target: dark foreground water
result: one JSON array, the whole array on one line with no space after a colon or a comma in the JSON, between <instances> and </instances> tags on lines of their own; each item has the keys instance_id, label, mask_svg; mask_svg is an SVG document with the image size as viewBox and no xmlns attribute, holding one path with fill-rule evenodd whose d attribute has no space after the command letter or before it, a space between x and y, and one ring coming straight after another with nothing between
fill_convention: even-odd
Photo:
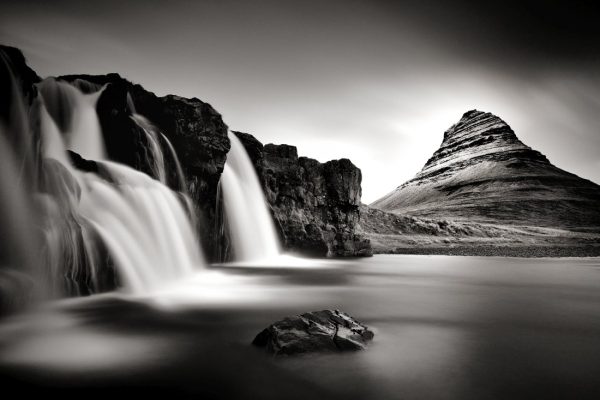
<instances>
[{"instance_id":1,"label":"dark foreground water","mask_svg":"<svg viewBox=\"0 0 600 400\"><path fill-rule=\"evenodd\" d=\"M219 267L147 298L133 298L116 294L66 301L0 323L0 374L3 394L18 385L19 395L31 394L79 398L131 395L187 396L205 399L503 399L600 398L600 259L517 259L435 256L377 256L370 259L339 262L311 262L287 268ZM375 329L375 340L367 351L345 354L330 354L275 359L249 345L256 334L269 323L284 316L326 308L340 308Z\"/></svg>"}]
</instances>

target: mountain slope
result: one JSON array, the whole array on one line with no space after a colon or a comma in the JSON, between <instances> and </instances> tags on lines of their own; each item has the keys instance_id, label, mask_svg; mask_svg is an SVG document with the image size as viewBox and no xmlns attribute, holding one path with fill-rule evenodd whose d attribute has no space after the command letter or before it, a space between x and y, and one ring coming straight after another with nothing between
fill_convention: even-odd
<instances>
[{"instance_id":1,"label":"mountain slope","mask_svg":"<svg viewBox=\"0 0 600 400\"><path fill-rule=\"evenodd\" d=\"M472 110L463 115L459 122L445 132L442 144L416 176L385 196L371 204L371 207L385 211L421 217L500 224L557 228L573 230L597 230L600 225L600 186L552 165L544 155L521 142L508 124L494 114Z\"/></svg>"}]
</instances>

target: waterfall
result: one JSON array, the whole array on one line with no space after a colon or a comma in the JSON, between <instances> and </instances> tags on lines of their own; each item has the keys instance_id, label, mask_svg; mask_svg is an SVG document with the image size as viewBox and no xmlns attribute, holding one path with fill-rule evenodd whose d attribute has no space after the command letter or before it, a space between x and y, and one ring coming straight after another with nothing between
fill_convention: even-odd
<instances>
[{"instance_id":1,"label":"waterfall","mask_svg":"<svg viewBox=\"0 0 600 400\"><path fill-rule=\"evenodd\" d=\"M0 50L0 85L3 89L0 93L0 315L23 307L35 299L45 297L45 289L43 271L39 266L40 262L38 251L42 243L42 238L35 224L38 214L36 202L27 194L36 188L38 165L36 164L37 148L34 144L34 136L29 122L26 95L21 90L19 81L12 73L12 66L10 58Z\"/></svg>"},{"instance_id":2,"label":"waterfall","mask_svg":"<svg viewBox=\"0 0 600 400\"><path fill-rule=\"evenodd\" d=\"M252 163L243 145L237 136L230 132L228 136L232 145L220 180L219 187L223 205L223 211L235 261L266 261L277 257L281 253L279 240L268 207L261 185Z\"/></svg>"},{"instance_id":3,"label":"waterfall","mask_svg":"<svg viewBox=\"0 0 600 400\"><path fill-rule=\"evenodd\" d=\"M118 267L128 287L138 292L158 287L166 281L190 274L203 263L197 240L187 214L175 193L161 183L134 169L112 162L102 162L98 165L109 175L111 183L92 173L87 173L82 176L87 189L82 196L81 205L81 213L89 220L106 244Z\"/></svg>"},{"instance_id":4,"label":"waterfall","mask_svg":"<svg viewBox=\"0 0 600 400\"><path fill-rule=\"evenodd\" d=\"M177 187L181 199L191 221L192 226L197 226L198 220L196 209L189 195L185 177L180 161L172 144L169 140L153 123L143 116L135 112L135 107L130 95L128 93L128 106L132 111L131 118L134 122L144 133L149 147L146 148L146 159L150 161L151 175L165 185L173 187ZM161 145L161 141L167 147L170 160L166 158ZM175 181L170 185L169 177L174 175Z\"/></svg>"},{"instance_id":5,"label":"waterfall","mask_svg":"<svg viewBox=\"0 0 600 400\"><path fill-rule=\"evenodd\" d=\"M91 160L101 160L106 158L106 153L100 125L95 107L97 101L101 94L103 89L86 95L76 87L66 82L58 81L50 78L41 82L38 86L46 109L55 122L62 135L66 138L68 149L74 151L84 158Z\"/></svg>"},{"instance_id":6,"label":"waterfall","mask_svg":"<svg viewBox=\"0 0 600 400\"><path fill-rule=\"evenodd\" d=\"M121 279L127 288L137 293L156 288L165 282L188 274L203 264L203 258L188 214L176 194L167 187L164 158L157 134L148 120L136 114L132 117L144 130L151 146L151 156L159 181L129 167L105 159L104 146L95 107L99 92L84 94L75 87L66 83L46 80L40 85L44 103L41 127L45 156L58 160L77 182L81 192L69 199L78 217L83 219L102 240L117 268ZM97 172L85 172L74 169L68 161L66 150L72 150L96 162ZM65 112L57 103L67 104L71 108ZM62 113L55 117L50 110ZM47 113L54 118L46 118ZM61 126L54 121L60 121Z\"/></svg>"},{"instance_id":7,"label":"waterfall","mask_svg":"<svg viewBox=\"0 0 600 400\"><path fill-rule=\"evenodd\" d=\"M152 175L163 184L168 185L168 174L167 170L169 166L162 149L161 142L167 147L170 159L173 165L176 183L179 191L186 193L187 189L182 167L173 145L165 135L150 121L145 117L137 113L133 112L131 118L144 133L149 146L147 150L147 159L152 160ZM133 105L127 106L133 108Z\"/></svg>"},{"instance_id":8,"label":"waterfall","mask_svg":"<svg viewBox=\"0 0 600 400\"><path fill-rule=\"evenodd\" d=\"M133 114L132 119L144 130L154 165L158 179L108 159L95 105L105 88L82 81L69 83L48 78L37 84L37 97L26 100L7 60L0 52L0 71L8 80L10 93L3 93L9 106L0 116L0 209L2 242L0 246L0 291L11 298L0 298L0 309L20 301L19 297L33 297L29 292L44 293L43 297L90 294L115 287L115 270L120 284L129 292L142 293L159 288L167 282L190 274L205 264L193 224L194 218L182 170L173 147L164 135L142 116ZM168 176L175 177L175 184L182 193L172 191L167 185ZM165 158L174 169L168 175Z\"/></svg>"}]
</instances>

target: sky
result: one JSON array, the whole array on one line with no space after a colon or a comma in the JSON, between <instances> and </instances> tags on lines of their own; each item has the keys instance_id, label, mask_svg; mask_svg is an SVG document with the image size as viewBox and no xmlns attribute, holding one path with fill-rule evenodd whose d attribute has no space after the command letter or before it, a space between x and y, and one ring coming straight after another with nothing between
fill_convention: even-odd
<instances>
[{"instance_id":1,"label":"sky","mask_svg":"<svg viewBox=\"0 0 600 400\"><path fill-rule=\"evenodd\" d=\"M523 142L546 155L557 166L600 184L600 25L587 2L525 1L482 2L456 1L305 0L301 1L274 0L126 1L50 1L10 0L0 3L0 43L21 47L31 67L41 76L81 73L100 74L115 72L159 95L172 94L203 99L217 109L230 129L251 133L264 143L285 143L297 146L299 154L323 161L349 157L363 172L363 201L369 204L415 175L441 143L444 132L470 108L491 112L506 120Z\"/></svg>"}]
</instances>

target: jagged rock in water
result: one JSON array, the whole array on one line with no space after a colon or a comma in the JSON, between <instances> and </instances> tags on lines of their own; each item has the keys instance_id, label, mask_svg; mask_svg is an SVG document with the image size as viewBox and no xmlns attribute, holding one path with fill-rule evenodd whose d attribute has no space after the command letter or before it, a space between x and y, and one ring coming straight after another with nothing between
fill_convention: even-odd
<instances>
[{"instance_id":1,"label":"jagged rock in water","mask_svg":"<svg viewBox=\"0 0 600 400\"><path fill-rule=\"evenodd\" d=\"M275 355L291 355L300 353L321 352L334 352L358 350L364 350L375 334L365 326L344 312L337 310L324 310L305 313L299 316L289 317L276 322L265 329L256 336L252 343L257 346L264 347L266 351Z\"/></svg>"},{"instance_id":2,"label":"jagged rock in water","mask_svg":"<svg viewBox=\"0 0 600 400\"><path fill-rule=\"evenodd\" d=\"M235 132L244 145L264 185L266 197L286 248L298 252L320 256L372 256L371 246L368 240L356 233L356 227L360 219L361 172L350 160L344 159L321 163L313 159L298 156L295 146L268 144L264 146L250 134Z\"/></svg>"},{"instance_id":3,"label":"jagged rock in water","mask_svg":"<svg viewBox=\"0 0 600 400\"><path fill-rule=\"evenodd\" d=\"M600 186L556 167L549 162L545 156L522 143L508 124L498 117L490 113L473 110L464 114L459 122L445 132L442 144L416 176L370 206L382 210L422 217L444 219L572 229L587 229L600 226Z\"/></svg>"}]
</instances>

